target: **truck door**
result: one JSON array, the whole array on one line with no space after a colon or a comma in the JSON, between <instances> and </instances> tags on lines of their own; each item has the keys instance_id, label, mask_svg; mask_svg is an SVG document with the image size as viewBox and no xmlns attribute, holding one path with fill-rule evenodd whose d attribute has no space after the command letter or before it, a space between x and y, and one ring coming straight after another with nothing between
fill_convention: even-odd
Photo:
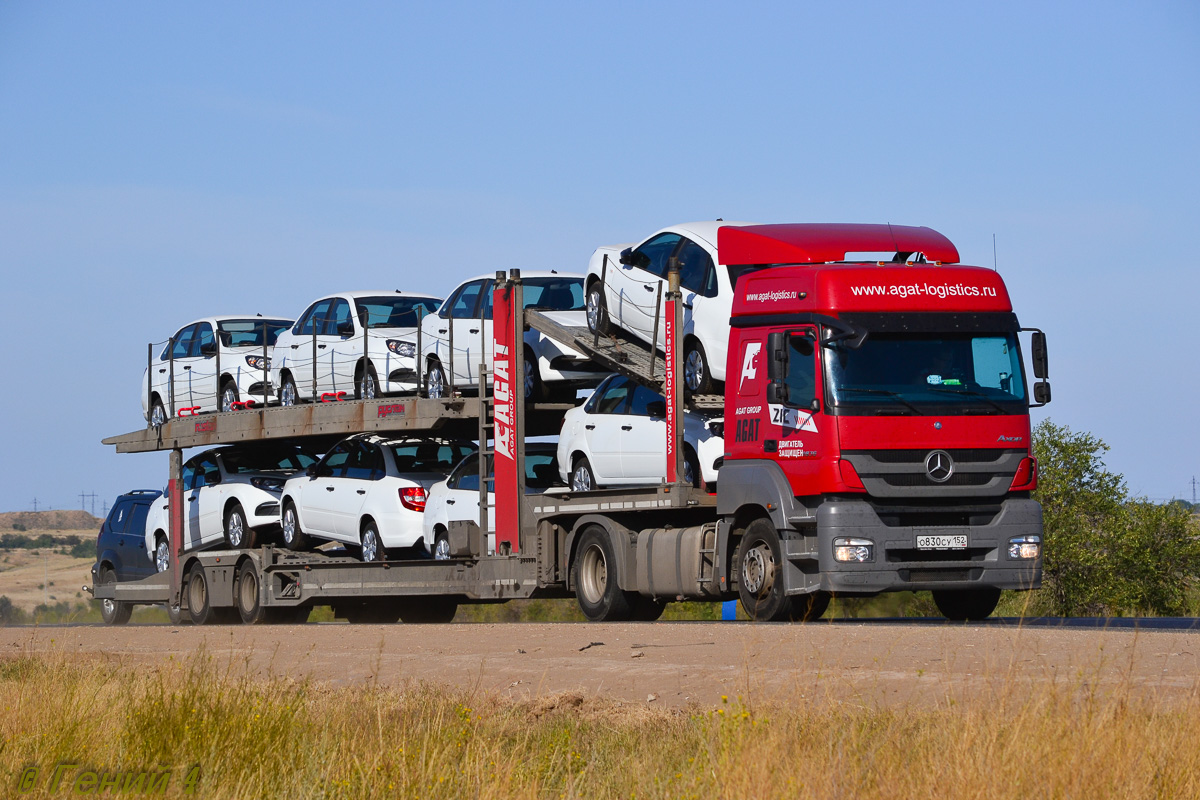
<instances>
[{"instance_id":1,"label":"truck door","mask_svg":"<svg viewBox=\"0 0 1200 800\"><path fill-rule=\"evenodd\" d=\"M767 360L770 383L767 392L764 450L768 455L773 450L798 495L806 493L805 484L811 482L815 494L815 482L823 458L836 449L835 428L823 411L823 396L819 365L818 333L815 326L805 325L772 332L767 338Z\"/></svg>"}]
</instances>

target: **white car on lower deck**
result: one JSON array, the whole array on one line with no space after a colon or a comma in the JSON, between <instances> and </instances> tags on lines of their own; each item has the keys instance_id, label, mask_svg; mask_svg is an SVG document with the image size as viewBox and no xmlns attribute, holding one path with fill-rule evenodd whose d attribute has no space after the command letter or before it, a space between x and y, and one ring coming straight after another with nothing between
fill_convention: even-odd
<instances>
[{"instance_id":1,"label":"white car on lower deck","mask_svg":"<svg viewBox=\"0 0 1200 800\"><path fill-rule=\"evenodd\" d=\"M472 278L456 287L437 311L423 319L421 343L428 395L432 397L447 396L452 378L454 388L478 389L481 359L489 371L488 386L493 365L493 293L495 274ZM573 349L552 340L535 330L527 330L524 335L525 398L542 401L554 393L573 400L576 389L595 386L608 373ZM522 274L524 308L540 310L560 325L580 327L586 325L582 274L551 271L527 271Z\"/></svg>"},{"instance_id":2,"label":"white car on lower deck","mask_svg":"<svg viewBox=\"0 0 1200 800\"><path fill-rule=\"evenodd\" d=\"M316 540L341 542L365 561L384 561L390 553L404 548L411 557L428 552L429 543L424 542L423 518L429 488L446 477L458 462L477 449L474 443L428 437L389 438L375 434L358 434L340 441L315 465L288 480L282 491L282 535L285 545L292 550L310 549Z\"/></svg>"},{"instance_id":3,"label":"white car on lower deck","mask_svg":"<svg viewBox=\"0 0 1200 800\"><path fill-rule=\"evenodd\" d=\"M317 455L305 447L284 443L263 442L243 445L232 445L201 452L184 463L182 473L182 487L184 506L184 551L221 546L236 549L256 547L279 530L281 492L287 477L317 462ZM145 528L146 550L153 555L157 571L165 571L169 563L169 497L165 493L150 506Z\"/></svg>"},{"instance_id":4,"label":"white car on lower deck","mask_svg":"<svg viewBox=\"0 0 1200 800\"><path fill-rule=\"evenodd\" d=\"M435 560L449 558L449 523L453 521L480 521L479 454L463 458L446 480L439 482L430 488L426 505L424 519L425 542L430 543ZM525 488L527 494L542 493L553 487L562 485L556 460L556 444L552 442L527 442L524 447ZM488 554L495 553L495 523L494 460L492 455L487 455Z\"/></svg>"},{"instance_id":5,"label":"white car on lower deck","mask_svg":"<svg viewBox=\"0 0 1200 800\"><path fill-rule=\"evenodd\" d=\"M619 486L660 484L666 479L666 404L663 396L623 376L613 375L604 381L584 404L568 411L565 416L557 447L558 467L561 479L573 490L580 491ZM719 469L724 453L724 439L713 429L722 430L716 421L686 410L683 414L685 471L682 480L715 492Z\"/></svg>"},{"instance_id":6,"label":"white car on lower deck","mask_svg":"<svg viewBox=\"0 0 1200 800\"><path fill-rule=\"evenodd\" d=\"M648 343L654 338L655 317L659 317L657 347L665 350L665 307L669 258L678 258L682 295L682 340L686 388L700 394L716 391L715 382L724 382L734 283L744 267L730 268L718 262L717 231L724 226L742 226L754 223L716 221L686 223L665 228L636 244L598 247L590 259L586 279L587 317L590 330L604 332L611 324Z\"/></svg>"},{"instance_id":7,"label":"white car on lower deck","mask_svg":"<svg viewBox=\"0 0 1200 800\"><path fill-rule=\"evenodd\" d=\"M371 398L391 394L414 393L417 389L416 358L416 333L419 319L435 310L442 301L436 296L398 291L347 292L326 296L312 303L293 325L280 334L271 366L272 384L276 387L281 404L288 406L305 401L330 399Z\"/></svg>"},{"instance_id":8,"label":"white car on lower deck","mask_svg":"<svg viewBox=\"0 0 1200 800\"><path fill-rule=\"evenodd\" d=\"M184 326L169 339L163 349L152 356L142 380L141 402L143 415L151 426L160 425L173 417L219 410L232 411L235 403L251 400L266 405L274 392L269 380L269 364L276 337L292 324L292 320L249 315L207 317Z\"/></svg>"}]
</instances>

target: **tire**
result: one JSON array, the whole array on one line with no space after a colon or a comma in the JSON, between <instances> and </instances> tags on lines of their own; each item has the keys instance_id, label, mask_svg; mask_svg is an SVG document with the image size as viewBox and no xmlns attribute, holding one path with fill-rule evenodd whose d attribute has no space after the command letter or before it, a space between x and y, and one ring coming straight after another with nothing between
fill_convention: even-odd
<instances>
[{"instance_id":1,"label":"tire","mask_svg":"<svg viewBox=\"0 0 1200 800\"><path fill-rule=\"evenodd\" d=\"M218 609L211 606L210 595L206 574L202 566L197 565L190 570L184 584L184 590L187 595L188 616L194 625L217 624L222 624L231 620L231 616L236 619L236 609Z\"/></svg>"},{"instance_id":2,"label":"tire","mask_svg":"<svg viewBox=\"0 0 1200 800\"><path fill-rule=\"evenodd\" d=\"M368 361L365 371L360 372L356 384L356 399L374 399L380 395L377 375L373 366Z\"/></svg>"},{"instance_id":3,"label":"tire","mask_svg":"<svg viewBox=\"0 0 1200 800\"><path fill-rule=\"evenodd\" d=\"M636 621L651 622L657 621L661 617L665 610L666 602L638 594L632 603L632 619Z\"/></svg>"},{"instance_id":4,"label":"tire","mask_svg":"<svg viewBox=\"0 0 1200 800\"><path fill-rule=\"evenodd\" d=\"M810 622L818 620L824 615L829 605L831 597L828 592L818 591L803 595L796 595L791 597L791 603L790 620L800 622Z\"/></svg>"},{"instance_id":5,"label":"tire","mask_svg":"<svg viewBox=\"0 0 1200 800\"><path fill-rule=\"evenodd\" d=\"M170 545L165 535L160 535L156 537L155 555L155 568L158 573L165 572L170 569Z\"/></svg>"},{"instance_id":6,"label":"tire","mask_svg":"<svg viewBox=\"0 0 1200 800\"><path fill-rule=\"evenodd\" d=\"M218 409L222 412L233 411L232 403L239 401L239 396L238 389L234 381L227 379L221 385Z\"/></svg>"},{"instance_id":7,"label":"tire","mask_svg":"<svg viewBox=\"0 0 1200 800\"><path fill-rule=\"evenodd\" d=\"M168 421L168 417L165 409L160 399L156 395L153 399L148 421L148 427L156 428L160 427Z\"/></svg>"},{"instance_id":8,"label":"tire","mask_svg":"<svg viewBox=\"0 0 1200 800\"><path fill-rule=\"evenodd\" d=\"M616 558L612 543L607 531L596 525L585 528L578 543L572 568L572 578L578 604L589 621L614 621L627 620L632 617L637 595L621 590L617 579Z\"/></svg>"},{"instance_id":9,"label":"tire","mask_svg":"<svg viewBox=\"0 0 1200 800\"><path fill-rule=\"evenodd\" d=\"M171 605L167 603L167 611L170 624L177 626L184 624L190 624L190 619L186 613L182 609L180 605Z\"/></svg>"},{"instance_id":10,"label":"tire","mask_svg":"<svg viewBox=\"0 0 1200 800\"><path fill-rule=\"evenodd\" d=\"M283 513L281 518L282 524L281 536L285 547L292 551L303 551L311 548L311 538L301 530L298 513L293 502L289 500L285 503Z\"/></svg>"},{"instance_id":11,"label":"tire","mask_svg":"<svg viewBox=\"0 0 1200 800\"><path fill-rule=\"evenodd\" d=\"M445 374L440 364L437 360L431 360L428 366L426 377L426 396L429 398L441 398L447 396L447 387Z\"/></svg>"},{"instance_id":12,"label":"tire","mask_svg":"<svg viewBox=\"0 0 1200 800\"><path fill-rule=\"evenodd\" d=\"M696 339L690 339L685 346L684 359L684 381L685 389L692 394L712 394L713 384L710 367L703 346Z\"/></svg>"},{"instance_id":13,"label":"tire","mask_svg":"<svg viewBox=\"0 0 1200 800\"><path fill-rule=\"evenodd\" d=\"M549 397L549 391L542 380L536 359L529 350L524 350L524 399L528 402L545 402Z\"/></svg>"},{"instance_id":14,"label":"tire","mask_svg":"<svg viewBox=\"0 0 1200 800\"><path fill-rule=\"evenodd\" d=\"M382 542L377 525L373 520L368 520L363 524L360 536L361 540L360 557L363 562L381 562L387 560L386 550Z\"/></svg>"},{"instance_id":15,"label":"tire","mask_svg":"<svg viewBox=\"0 0 1200 800\"><path fill-rule=\"evenodd\" d=\"M300 398L295 381L290 373L285 373L282 378L279 393L279 397L280 405L286 407L294 406L299 404Z\"/></svg>"},{"instance_id":16,"label":"tire","mask_svg":"<svg viewBox=\"0 0 1200 800\"><path fill-rule=\"evenodd\" d=\"M401 604L399 600L392 598L385 598L345 605L338 608L336 612L345 617L350 624L395 624L401 619Z\"/></svg>"},{"instance_id":17,"label":"tire","mask_svg":"<svg viewBox=\"0 0 1200 800\"><path fill-rule=\"evenodd\" d=\"M783 564L778 534L772 522L767 519L757 519L750 523L743 536L736 555L735 566L737 571L739 599L747 615L754 621L777 621L789 619L792 612L790 599L784 594L783 577Z\"/></svg>"},{"instance_id":18,"label":"tire","mask_svg":"<svg viewBox=\"0 0 1200 800\"><path fill-rule=\"evenodd\" d=\"M450 596L426 596L428 597L405 598L400 604L400 619L407 624L447 624L452 621L457 611L458 601L456 597Z\"/></svg>"},{"instance_id":19,"label":"tire","mask_svg":"<svg viewBox=\"0 0 1200 800\"><path fill-rule=\"evenodd\" d=\"M251 625L258 624L297 624L306 621L311 610L307 607L293 607L289 606L271 607L264 607L261 602L261 578L252 561L246 558L238 568L234 590L237 613L242 623Z\"/></svg>"},{"instance_id":20,"label":"tire","mask_svg":"<svg viewBox=\"0 0 1200 800\"><path fill-rule=\"evenodd\" d=\"M603 335L608 334L610 326L603 287L599 280L595 280L588 286L586 301L586 315L588 327L591 332Z\"/></svg>"},{"instance_id":21,"label":"tire","mask_svg":"<svg viewBox=\"0 0 1200 800\"><path fill-rule=\"evenodd\" d=\"M434 544L431 555L434 560L448 560L451 558L449 541L448 540L448 532L440 530L435 533Z\"/></svg>"},{"instance_id":22,"label":"tire","mask_svg":"<svg viewBox=\"0 0 1200 800\"><path fill-rule=\"evenodd\" d=\"M226 514L224 524L225 541L230 549L254 549L257 545L256 531L247 524L245 513L240 503L235 502Z\"/></svg>"},{"instance_id":23,"label":"tire","mask_svg":"<svg viewBox=\"0 0 1200 800\"><path fill-rule=\"evenodd\" d=\"M697 488L701 488L703 484L697 455L687 446L684 450L685 473L681 477L683 482Z\"/></svg>"},{"instance_id":24,"label":"tire","mask_svg":"<svg viewBox=\"0 0 1200 800\"><path fill-rule=\"evenodd\" d=\"M570 488L574 491L591 491L597 488L594 474L589 461L585 456L580 456L573 467L570 476Z\"/></svg>"},{"instance_id":25,"label":"tire","mask_svg":"<svg viewBox=\"0 0 1200 800\"><path fill-rule=\"evenodd\" d=\"M993 587L963 590L936 590L932 591L933 599L938 609L947 619L955 621L979 621L988 618L995 609L1001 595L1001 590Z\"/></svg>"},{"instance_id":26,"label":"tire","mask_svg":"<svg viewBox=\"0 0 1200 800\"><path fill-rule=\"evenodd\" d=\"M102 618L105 624L117 626L127 624L131 616L133 608L132 604L124 601L106 599L100 601ZM116 583L116 574L112 568L105 567L100 574L100 583L106 585Z\"/></svg>"}]
</instances>

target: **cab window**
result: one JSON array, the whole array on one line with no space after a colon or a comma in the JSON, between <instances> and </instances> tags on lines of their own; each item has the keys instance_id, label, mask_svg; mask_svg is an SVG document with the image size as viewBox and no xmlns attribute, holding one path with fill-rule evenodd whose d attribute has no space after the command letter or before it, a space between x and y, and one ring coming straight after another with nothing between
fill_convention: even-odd
<instances>
[{"instance_id":1,"label":"cab window","mask_svg":"<svg viewBox=\"0 0 1200 800\"><path fill-rule=\"evenodd\" d=\"M808 335L797 333L788 336L788 358L785 382L787 386L789 404L800 407L806 407L816 396L816 371L813 341Z\"/></svg>"}]
</instances>

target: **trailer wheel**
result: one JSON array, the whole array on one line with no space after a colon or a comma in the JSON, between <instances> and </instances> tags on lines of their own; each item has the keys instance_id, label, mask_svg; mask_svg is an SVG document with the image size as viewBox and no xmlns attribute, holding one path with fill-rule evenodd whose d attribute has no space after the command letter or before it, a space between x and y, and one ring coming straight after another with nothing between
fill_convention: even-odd
<instances>
[{"instance_id":1,"label":"trailer wheel","mask_svg":"<svg viewBox=\"0 0 1200 800\"><path fill-rule=\"evenodd\" d=\"M133 608L129 602L106 599L101 601L101 612L104 623L110 625L125 625L130 619ZM112 568L107 567L102 570L100 577L100 584L116 584L116 576Z\"/></svg>"},{"instance_id":2,"label":"trailer wheel","mask_svg":"<svg viewBox=\"0 0 1200 800\"><path fill-rule=\"evenodd\" d=\"M607 533L603 528L594 525L585 529L578 544L573 565L573 582L578 603L585 616L591 621L615 621L631 619L633 611L633 593L622 591L617 582L616 558L612 543Z\"/></svg>"},{"instance_id":3,"label":"trailer wheel","mask_svg":"<svg viewBox=\"0 0 1200 800\"><path fill-rule=\"evenodd\" d=\"M221 385L219 403L219 410L222 412L228 412L233 410L233 404L239 400L238 388L236 384L233 380L226 378Z\"/></svg>"},{"instance_id":4,"label":"trailer wheel","mask_svg":"<svg viewBox=\"0 0 1200 800\"><path fill-rule=\"evenodd\" d=\"M245 513L240 503L235 502L225 516L224 532L227 545L232 549L253 549L256 545L256 537L254 529L247 524Z\"/></svg>"},{"instance_id":5,"label":"trailer wheel","mask_svg":"<svg viewBox=\"0 0 1200 800\"><path fill-rule=\"evenodd\" d=\"M828 592L819 591L801 595L796 595L791 598L792 606L790 616L793 621L804 622L816 621L824 615L829 605L831 597Z\"/></svg>"},{"instance_id":6,"label":"trailer wheel","mask_svg":"<svg viewBox=\"0 0 1200 800\"><path fill-rule=\"evenodd\" d=\"M260 575L253 562L247 559L238 567L235 586L235 598L237 606L237 612L244 624L298 624L307 621L310 609L306 607L285 606L281 607L264 607L261 602L261 580Z\"/></svg>"},{"instance_id":7,"label":"trailer wheel","mask_svg":"<svg viewBox=\"0 0 1200 800\"><path fill-rule=\"evenodd\" d=\"M947 619L955 621L977 621L987 619L995 609L1001 595L1001 590L993 587L965 590L935 590L931 593L938 609Z\"/></svg>"},{"instance_id":8,"label":"trailer wheel","mask_svg":"<svg viewBox=\"0 0 1200 800\"><path fill-rule=\"evenodd\" d=\"M185 613L180 605L172 605L168 602L167 607L167 611L170 624L178 626L179 625L190 623L190 619Z\"/></svg>"},{"instance_id":9,"label":"trailer wheel","mask_svg":"<svg viewBox=\"0 0 1200 800\"><path fill-rule=\"evenodd\" d=\"M400 603L400 619L407 624L446 624L452 621L457 611L458 603L456 597L438 596L406 598Z\"/></svg>"},{"instance_id":10,"label":"trailer wheel","mask_svg":"<svg viewBox=\"0 0 1200 800\"><path fill-rule=\"evenodd\" d=\"M761 518L750 523L743 536L736 556L739 598L745 611L753 621L775 621L787 619L791 614L791 604L788 597L784 594L781 549L778 533L770 520Z\"/></svg>"},{"instance_id":11,"label":"trailer wheel","mask_svg":"<svg viewBox=\"0 0 1200 800\"><path fill-rule=\"evenodd\" d=\"M591 332L603 335L607 333L609 328L609 323L605 297L601 283L597 280L590 284L587 291L586 306L586 316L588 327Z\"/></svg>"},{"instance_id":12,"label":"trailer wheel","mask_svg":"<svg viewBox=\"0 0 1200 800\"><path fill-rule=\"evenodd\" d=\"M282 535L285 546L290 550L296 551L309 549L311 540L301 529L294 502L290 501L285 502L282 519Z\"/></svg>"},{"instance_id":13,"label":"trailer wheel","mask_svg":"<svg viewBox=\"0 0 1200 800\"><path fill-rule=\"evenodd\" d=\"M210 603L206 576L202 567L197 566L191 569L184 584L184 590L187 594L188 614L192 623L196 625L204 625L213 620L213 609Z\"/></svg>"}]
</instances>

